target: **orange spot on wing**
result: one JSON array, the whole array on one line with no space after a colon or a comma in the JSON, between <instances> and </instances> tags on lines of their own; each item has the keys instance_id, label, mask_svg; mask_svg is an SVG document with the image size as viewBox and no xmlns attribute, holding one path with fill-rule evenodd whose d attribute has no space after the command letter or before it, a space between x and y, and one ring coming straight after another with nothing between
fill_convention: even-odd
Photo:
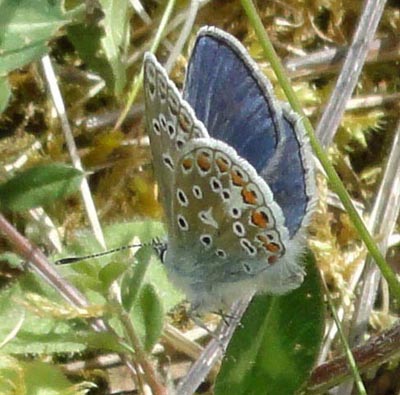
<instances>
[{"instance_id":1,"label":"orange spot on wing","mask_svg":"<svg viewBox=\"0 0 400 395\"><path fill-rule=\"evenodd\" d=\"M232 181L235 186L244 186L246 185L246 181L244 179L241 174L239 174L236 170L232 170L231 173Z\"/></svg>"},{"instance_id":2,"label":"orange spot on wing","mask_svg":"<svg viewBox=\"0 0 400 395\"><path fill-rule=\"evenodd\" d=\"M266 245L265 246L267 250L273 253L278 253L280 250L281 249L279 245L275 243L272 242Z\"/></svg>"},{"instance_id":3,"label":"orange spot on wing","mask_svg":"<svg viewBox=\"0 0 400 395\"><path fill-rule=\"evenodd\" d=\"M192 159L188 158L184 158L186 159L183 159L182 164L183 168L188 171L189 170L192 168L193 164L193 163Z\"/></svg>"},{"instance_id":4,"label":"orange spot on wing","mask_svg":"<svg viewBox=\"0 0 400 395\"><path fill-rule=\"evenodd\" d=\"M192 125L190 119L188 115L185 111L181 111L179 115L179 123L181 128L183 132L188 133L191 131L191 127Z\"/></svg>"},{"instance_id":5,"label":"orange spot on wing","mask_svg":"<svg viewBox=\"0 0 400 395\"><path fill-rule=\"evenodd\" d=\"M226 173L229 168L229 163L224 159L220 157L216 159L216 164L218 167L221 173Z\"/></svg>"},{"instance_id":6,"label":"orange spot on wing","mask_svg":"<svg viewBox=\"0 0 400 395\"><path fill-rule=\"evenodd\" d=\"M277 254L281 252L281 246L278 244L269 240L267 236L263 235L258 235L257 238L263 245L264 248L268 251L274 254Z\"/></svg>"},{"instance_id":7,"label":"orange spot on wing","mask_svg":"<svg viewBox=\"0 0 400 395\"><path fill-rule=\"evenodd\" d=\"M261 242L264 243L268 243L268 238L264 235L257 235L257 239Z\"/></svg>"},{"instance_id":8,"label":"orange spot on wing","mask_svg":"<svg viewBox=\"0 0 400 395\"><path fill-rule=\"evenodd\" d=\"M258 203L257 197L254 191L248 190L247 188L243 188L241 192L242 197L244 202L248 204L255 205Z\"/></svg>"},{"instance_id":9,"label":"orange spot on wing","mask_svg":"<svg viewBox=\"0 0 400 395\"><path fill-rule=\"evenodd\" d=\"M265 228L268 226L269 222L269 220L267 216L264 212L257 211L253 211L251 215L251 220L253 224L261 228Z\"/></svg>"},{"instance_id":10,"label":"orange spot on wing","mask_svg":"<svg viewBox=\"0 0 400 395\"><path fill-rule=\"evenodd\" d=\"M198 157L197 158L197 163L199 167L201 170L206 172L207 171L211 168L211 163L209 157L209 156L204 153L200 153Z\"/></svg>"},{"instance_id":11,"label":"orange spot on wing","mask_svg":"<svg viewBox=\"0 0 400 395\"><path fill-rule=\"evenodd\" d=\"M269 257L268 258L268 263L272 265L277 262L278 258L277 256L271 256Z\"/></svg>"}]
</instances>

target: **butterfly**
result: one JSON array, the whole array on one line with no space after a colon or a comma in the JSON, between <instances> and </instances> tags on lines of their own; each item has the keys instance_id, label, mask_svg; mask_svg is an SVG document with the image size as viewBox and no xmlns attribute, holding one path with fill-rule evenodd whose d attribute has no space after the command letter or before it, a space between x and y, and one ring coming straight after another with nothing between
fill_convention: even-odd
<instances>
[{"instance_id":1,"label":"butterfly","mask_svg":"<svg viewBox=\"0 0 400 395\"><path fill-rule=\"evenodd\" d=\"M302 283L305 272L298 260L305 247L306 229L315 205L315 184L313 160L309 143L299 117L286 103L280 103L275 99L271 85L239 41L228 33L214 27L205 27L199 30L189 62L182 95L153 55L146 52L144 60L144 83L146 126L150 139L154 170L164 211L167 231L167 242L159 248L161 258L172 281L185 292L194 310L216 310L228 307L236 300L254 291L281 294L296 288Z\"/></svg>"}]
</instances>

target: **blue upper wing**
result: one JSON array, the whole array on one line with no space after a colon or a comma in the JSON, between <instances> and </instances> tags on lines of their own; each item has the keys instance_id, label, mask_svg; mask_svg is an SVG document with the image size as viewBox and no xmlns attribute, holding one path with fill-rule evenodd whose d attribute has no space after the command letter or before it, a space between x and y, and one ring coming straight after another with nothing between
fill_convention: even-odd
<instances>
[{"instance_id":1,"label":"blue upper wing","mask_svg":"<svg viewBox=\"0 0 400 395\"><path fill-rule=\"evenodd\" d=\"M203 122L211 137L224 141L236 149L239 155L247 160L258 171L264 168L274 154L281 139L281 132L282 128L280 110L275 101L270 84L251 59L242 45L232 36L215 28L203 28L199 33L189 62L183 95L195 111L197 118Z\"/></svg>"},{"instance_id":2,"label":"blue upper wing","mask_svg":"<svg viewBox=\"0 0 400 395\"><path fill-rule=\"evenodd\" d=\"M288 104L283 104L283 122L285 134L285 143L278 155L275 156L274 161L261 171L260 175L263 177L273 192L274 198L280 206L285 216L285 224L289 231L290 237L293 237L303 226L307 224L311 207L315 200L315 185L313 160L308 138L300 120L299 115L292 111Z\"/></svg>"},{"instance_id":3,"label":"blue upper wing","mask_svg":"<svg viewBox=\"0 0 400 395\"><path fill-rule=\"evenodd\" d=\"M198 119L203 122L211 137L221 140L235 148L238 154L250 163L269 185L276 201L282 209L290 237L294 237L307 221L315 190L311 150L302 126L298 122L298 116L287 106L281 107L274 97L271 85L252 60L240 42L230 35L218 29L208 27L200 30L189 62L183 95L192 107Z\"/></svg>"}]
</instances>

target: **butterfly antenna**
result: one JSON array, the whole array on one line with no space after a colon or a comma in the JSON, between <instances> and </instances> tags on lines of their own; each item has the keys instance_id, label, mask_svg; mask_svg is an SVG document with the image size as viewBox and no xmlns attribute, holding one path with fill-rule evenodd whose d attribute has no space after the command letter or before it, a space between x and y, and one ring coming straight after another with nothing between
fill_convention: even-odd
<instances>
[{"instance_id":1,"label":"butterfly antenna","mask_svg":"<svg viewBox=\"0 0 400 395\"><path fill-rule=\"evenodd\" d=\"M123 246L111 249L103 252L92 254L80 256L63 258L55 261L56 265L70 264L76 262L89 259L97 258L128 249L149 246L153 247L153 248L163 264L164 262L165 254L167 250L167 244L158 238L154 238L151 242L147 243L139 243L128 245Z\"/></svg>"},{"instance_id":2,"label":"butterfly antenna","mask_svg":"<svg viewBox=\"0 0 400 395\"><path fill-rule=\"evenodd\" d=\"M128 245L123 246L111 249L103 252L87 255L72 257L62 258L60 259L55 261L55 264L58 265L69 264L80 261L94 258L98 258L103 256L122 251L128 249L132 248L136 248L148 245L152 245L153 241L152 243L143 243L145 244L140 243Z\"/></svg>"}]
</instances>

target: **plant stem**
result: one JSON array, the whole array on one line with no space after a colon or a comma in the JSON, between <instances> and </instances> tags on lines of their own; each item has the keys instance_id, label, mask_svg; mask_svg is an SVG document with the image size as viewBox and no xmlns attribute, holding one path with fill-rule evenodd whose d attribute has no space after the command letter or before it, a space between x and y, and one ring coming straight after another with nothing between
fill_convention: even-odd
<instances>
[{"instance_id":1,"label":"plant stem","mask_svg":"<svg viewBox=\"0 0 400 395\"><path fill-rule=\"evenodd\" d=\"M129 94L127 102L114 127L114 130L119 129L130 109L139 91L142 87L143 81L143 67L138 75L135 79L132 89ZM175 4L175 0L169 0L165 9L163 16L161 20L153 43L150 49L150 52L154 53L158 47L163 36L163 34L172 14L173 9Z\"/></svg>"}]
</instances>

